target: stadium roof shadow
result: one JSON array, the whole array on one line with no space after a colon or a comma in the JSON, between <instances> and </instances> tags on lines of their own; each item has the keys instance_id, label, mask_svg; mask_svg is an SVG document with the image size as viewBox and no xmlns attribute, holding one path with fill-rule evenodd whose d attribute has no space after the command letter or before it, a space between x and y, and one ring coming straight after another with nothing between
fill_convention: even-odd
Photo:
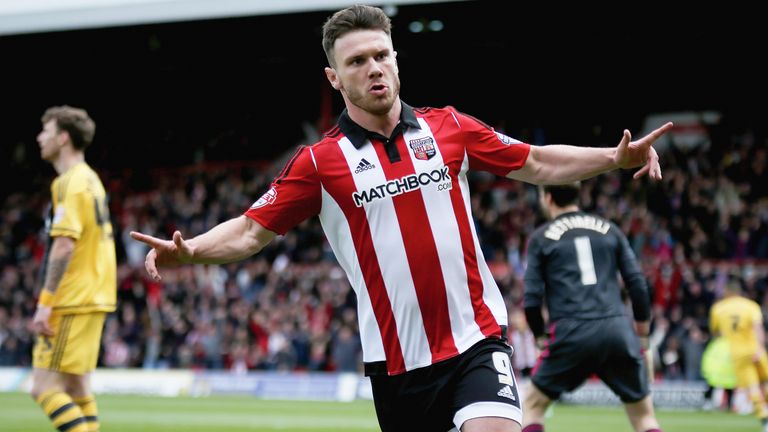
<instances>
[{"instance_id":1,"label":"stadium roof shadow","mask_svg":"<svg viewBox=\"0 0 768 432\"><path fill-rule=\"evenodd\" d=\"M599 14L564 6L557 10L527 9L510 2L460 1L441 4L401 5L393 18L395 43L401 74L403 99L413 106L442 106L448 104L502 128L510 135L525 135L538 128L546 131L547 141L580 144L610 144L618 138L622 128L639 129L646 113L684 110L719 110L737 128L765 128L766 68L760 63L766 31L756 24L757 14L703 10L681 13L638 10L629 14L603 10ZM272 159L305 138L302 123L317 126L324 105L335 116L343 107L340 95L330 93L322 68L327 64L321 47L320 28L329 11L69 31L0 37L4 68L2 116L5 128L0 143L0 157L15 170L35 170L41 168L35 137L39 129L39 116L47 106L64 103L86 107L98 123L96 141L87 158L103 168L187 165L199 160ZM409 28L416 21L428 29L431 21L441 21L442 30L413 32Z\"/></svg>"}]
</instances>

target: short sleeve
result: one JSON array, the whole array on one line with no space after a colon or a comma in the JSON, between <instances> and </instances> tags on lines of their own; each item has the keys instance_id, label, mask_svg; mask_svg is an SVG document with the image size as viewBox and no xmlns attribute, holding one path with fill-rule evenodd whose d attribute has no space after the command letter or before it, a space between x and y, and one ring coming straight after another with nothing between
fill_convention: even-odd
<instances>
[{"instance_id":1,"label":"short sleeve","mask_svg":"<svg viewBox=\"0 0 768 432\"><path fill-rule=\"evenodd\" d=\"M511 171L520 169L524 166L530 150L530 145L495 131L492 127L473 117L459 112L455 112L456 118L460 128L467 136L466 150L469 160L470 169L490 172L499 176L505 176Z\"/></svg>"},{"instance_id":2,"label":"short sleeve","mask_svg":"<svg viewBox=\"0 0 768 432\"><path fill-rule=\"evenodd\" d=\"M260 197L244 214L269 230L282 235L301 222L319 213L321 205L321 187L318 175L311 156L311 150L307 147L302 146L286 165L278 177L274 179L269 190Z\"/></svg>"},{"instance_id":3,"label":"short sleeve","mask_svg":"<svg viewBox=\"0 0 768 432\"><path fill-rule=\"evenodd\" d=\"M56 183L52 186L53 210L50 232L50 237L69 237L75 239L80 239L84 225L83 221L88 204L85 195L82 191L78 192L75 188L66 188L60 183ZM68 190L59 190L63 188Z\"/></svg>"}]
</instances>

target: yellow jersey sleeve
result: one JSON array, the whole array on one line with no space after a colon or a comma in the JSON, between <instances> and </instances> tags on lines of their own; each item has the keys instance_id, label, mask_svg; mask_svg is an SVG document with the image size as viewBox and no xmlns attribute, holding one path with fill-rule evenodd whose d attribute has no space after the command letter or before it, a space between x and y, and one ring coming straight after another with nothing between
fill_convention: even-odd
<instances>
[{"instance_id":1,"label":"yellow jersey sleeve","mask_svg":"<svg viewBox=\"0 0 768 432\"><path fill-rule=\"evenodd\" d=\"M710 313L710 332L714 334L720 332L720 327L718 317L719 316L718 311L719 310L718 303L712 306Z\"/></svg>"},{"instance_id":2,"label":"yellow jersey sleeve","mask_svg":"<svg viewBox=\"0 0 768 432\"><path fill-rule=\"evenodd\" d=\"M50 235L52 237L64 236L79 239L83 230L84 220L84 198L81 191L73 190L77 188L77 185L72 185L68 179L62 179L62 181L57 181L52 185L53 207L53 217L51 222Z\"/></svg>"}]
</instances>

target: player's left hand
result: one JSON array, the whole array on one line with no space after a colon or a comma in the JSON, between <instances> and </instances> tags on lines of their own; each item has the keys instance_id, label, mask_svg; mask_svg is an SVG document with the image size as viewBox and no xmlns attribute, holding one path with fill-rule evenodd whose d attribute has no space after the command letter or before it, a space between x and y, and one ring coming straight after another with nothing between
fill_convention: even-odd
<instances>
[{"instance_id":1,"label":"player's left hand","mask_svg":"<svg viewBox=\"0 0 768 432\"><path fill-rule=\"evenodd\" d=\"M648 336L640 336L641 351L643 355L646 366L648 376L648 380L649 384L653 383L655 378L654 363L654 359L653 352L650 348L650 345Z\"/></svg>"},{"instance_id":2,"label":"player's left hand","mask_svg":"<svg viewBox=\"0 0 768 432\"><path fill-rule=\"evenodd\" d=\"M616 149L614 160L618 167L625 169L643 167L634 174L633 178L637 179L646 174L653 180L661 180L662 177L658 154L652 145L656 140L670 130L673 126L673 122L669 122L636 141L632 141L631 133L625 129L622 139Z\"/></svg>"},{"instance_id":3,"label":"player's left hand","mask_svg":"<svg viewBox=\"0 0 768 432\"><path fill-rule=\"evenodd\" d=\"M32 329L34 333L38 335L49 336L53 336L54 333L50 326L49 321L52 309L50 306L46 306L38 305L32 321Z\"/></svg>"},{"instance_id":4,"label":"player's left hand","mask_svg":"<svg viewBox=\"0 0 768 432\"><path fill-rule=\"evenodd\" d=\"M158 270L159 267L168 267L180 265L189 262L194 252L190 244L183 238L179 230L174 232L172 240L165 240L135 231L130 231L130 236L134 239L145 243L152 248L147 254L145 260L145 268L148 274L156 281L163 280Z\"/></svg>"}]
</instances>

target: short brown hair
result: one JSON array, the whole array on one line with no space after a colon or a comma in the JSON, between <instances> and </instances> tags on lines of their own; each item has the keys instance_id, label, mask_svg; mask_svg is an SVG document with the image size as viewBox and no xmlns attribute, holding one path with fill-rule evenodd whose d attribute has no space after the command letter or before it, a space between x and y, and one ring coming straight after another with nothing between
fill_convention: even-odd
<instances>
[{"instance_id":1,"label":"short brown hair","mask_svg":"<svg viewBox=\"0 0 768 432\"><path fill-rule=\"evenodd\" d=\"M47 109L41 118L43 124L47 123L51 120L55 120L58 129L68 133L74 148L82 151L92 143L95 132L95 123L89 116L86 110L65 105L51 107Z\"/></svg>"},{"instance_id":2,"label":"short brown hair","mask_svg":"<svg viewBox=\"0 0 768 432\"><path fill-rule=\"evenodd\" d=\"M724 288L725 292L739 295L743 293L744 289L743 282L738 276L734 275L730 275L727 279Z\"/></svg>"},{"instance_id":3,"label":"short brown hair","mask_svg":"<svg viewBox=\"0 0 768 432\"><path fill-rule=\"evenodd\" d=\"M540 192L552 194L551 195L553 202L560 208L575 204L578 205L581 182L574 182L572 183L557 185L547 185L541 186Z\"/></svg>"},{"instance_id":4,"label":"short brown hair","mask_svg":"<svg viewBox=\"0 0 768 432\"><path fill-rule=\"evenodd\" d=\"M335 41L342 36L349 32L357 30L381 30L391 37L391 20L382 10L376 7L358 4L339 11L335 13L327 19L323 26L323 38L322 42L324 50L330 66L335 67L334 54L333 50Z\"/></svg>"}]
</instances>

